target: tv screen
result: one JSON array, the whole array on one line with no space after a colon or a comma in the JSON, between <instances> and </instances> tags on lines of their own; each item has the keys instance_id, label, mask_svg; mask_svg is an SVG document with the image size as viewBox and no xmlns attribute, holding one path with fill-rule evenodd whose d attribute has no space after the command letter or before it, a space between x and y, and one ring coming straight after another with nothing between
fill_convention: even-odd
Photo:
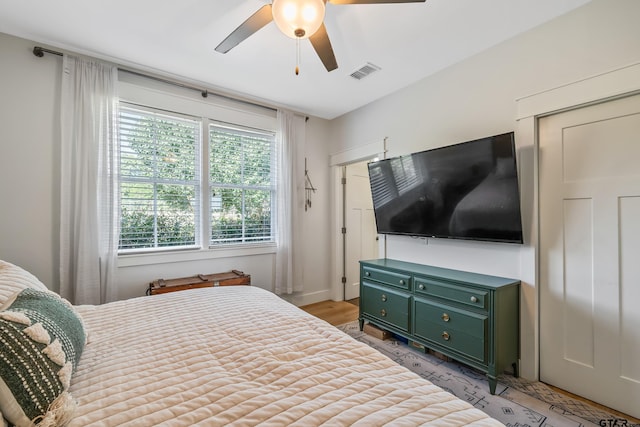
<instances>
[{"instance_id":1,"label":"tv screen","mask_svg":"<svg viewBox=\"0 0 640 427\"><path fill-rule=\"evenodd\" d=\"M481 240L516 243L522 243L522 232L518 181L513 132L374 162L368 164L370 182L378 233L430 237Z\"/></svg>"}]
</instances>

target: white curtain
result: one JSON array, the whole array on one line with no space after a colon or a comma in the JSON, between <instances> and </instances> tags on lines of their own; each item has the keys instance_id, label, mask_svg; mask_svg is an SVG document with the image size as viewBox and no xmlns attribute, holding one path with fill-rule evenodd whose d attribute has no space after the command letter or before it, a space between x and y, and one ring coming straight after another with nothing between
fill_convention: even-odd
<instances>
[{"instance_id":1,"label":"white curtain","mask_svg":"<svg viewBox=\"0 0 640 427\"><path fill-rule=\"evenodd\" d=\"M61 104L61 216L60 239L60 294L75 304L99 304L115 299L114 278L117 256L118 229L119 224L117 212L117 134L116 130L117 98L117 70L115 66L97 61L65 55L63 61Z\"/></svg>"},{"instance_id":2,"label":"white curtain","mask_svg":"<svg viewBox=\"0 0 640 427\"><path fill-rule=\"evenodd\" d=\"M276 234L277 246L275 276L275 294L288 294L303 291L303 231L301 225L304 206L304 168L305 136L305 118L284 110L278 110L277 114L278 128L276 140L277 160L277 215Z\"/></svg>"}]
</instances>

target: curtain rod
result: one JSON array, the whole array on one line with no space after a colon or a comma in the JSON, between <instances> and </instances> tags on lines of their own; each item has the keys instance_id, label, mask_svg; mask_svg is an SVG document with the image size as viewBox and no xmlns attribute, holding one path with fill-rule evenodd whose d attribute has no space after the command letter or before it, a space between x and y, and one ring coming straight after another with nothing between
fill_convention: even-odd
<instances>
[{"instance_id":1,"label":"curtain rod","mask_svg":"<svg viewBox=\"0 0 640 427\"><path fill-rule=\"evenodd\" d=\"M210 93L218 97L236 102L238 102L257 107L273 111L277 111L277 109L273 107L267 106L252 102L213 92L210 92L206 89L202 89L175 81L129 69L118 67L118 70L124 72L164 83L199 92L203 98L207 98ZM63 57L63 53L38 46L33 47L33 54L38 57L43 57L45 53Z\"/></svg>"}]
</instances>

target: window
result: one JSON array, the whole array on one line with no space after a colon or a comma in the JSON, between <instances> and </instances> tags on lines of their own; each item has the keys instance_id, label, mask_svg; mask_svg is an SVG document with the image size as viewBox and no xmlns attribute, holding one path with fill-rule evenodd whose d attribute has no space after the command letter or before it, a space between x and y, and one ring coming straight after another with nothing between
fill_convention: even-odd
<instances>
[{"instance_id":1,"label":"window","mask_svg":"<svg viewBox=\"0 0 640 427\"><path fill-rule=\"evenodd\" d=\"M274 135L269 133L211 124L209 128L209 150L210 166L209 185L211 222L210 245L273 241L272 211L275 200L275 187L273 170L274 148Z\"/></svg>"},{"instance_id":2,"label":"window","mask_svg":"<svg viewBox=\"0 0 640 427\"><path fill-rule=\"evenodd\" d=\"M120 105L119 130L120 158L120 211L121 225L119 247L120 253L174 249L201 248L206 241L210 247L274 242L275 171L274 166L275 135L271 132L218 123L206 118L198 118L122 103ZM202 137L202 128L208 129L208 139Z\"/></svg>"},{"instance_id":3,"label":"window","mask_svg":"<svg viewBox=\"0 0 640 427\"><path fill-rule=\"evenodd\" d=\"M121 105L119 125L120 149L120 205L121 225L119 250L170 247L192 247L199 245L200 145L200 124L198 120L167 115L152 111L133 108Z\"/></svg>"}]
</instances>

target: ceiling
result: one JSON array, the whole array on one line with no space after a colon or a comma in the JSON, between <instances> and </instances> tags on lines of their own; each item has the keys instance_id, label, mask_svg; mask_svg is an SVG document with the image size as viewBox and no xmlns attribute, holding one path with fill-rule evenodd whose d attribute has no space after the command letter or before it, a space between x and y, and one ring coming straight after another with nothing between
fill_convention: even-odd
<instances>
[{"instance_id":1,"label":"ceiling","mask_svg":"<svg viewBox=\"0 0 640 427\"><path fill-rule=\"evenodd\" d=\"M75 0L0 0L0 31L51 46L114 61L119 64L201 85L210 90L247 98L273 106L286 107L305 114L331 119L360 107L584 4L591 0L428 0L424 3L366 5L326 5L325 24L340 68L329 73L325 70L308 40L300 41L300 74L295 76L296 42L280 33L274 23L270 23L226 54L215 52L214 48L232 31L269 0L121 0L99 1ZM350 74L368 62L382 69L361 80L353 79Z\"/></svg>"}]
</instances>

